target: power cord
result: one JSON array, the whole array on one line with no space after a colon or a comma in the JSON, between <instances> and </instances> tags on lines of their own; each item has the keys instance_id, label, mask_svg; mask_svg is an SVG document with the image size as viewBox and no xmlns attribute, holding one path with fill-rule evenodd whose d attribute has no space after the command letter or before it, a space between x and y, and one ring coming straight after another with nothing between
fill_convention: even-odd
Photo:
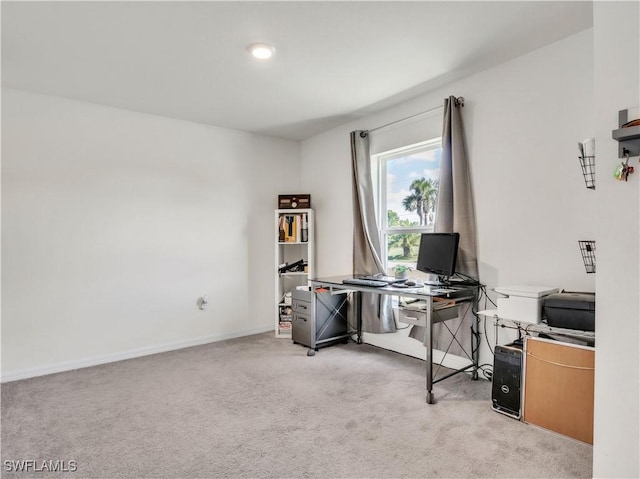
<instances>
[{"instance_id":1,"label":"power cord","mask_svg":"<svg viewBox=\"0 0 640 479\"><path fill-rule=\"evenodd\" d=\"M492 347L489 341L487 332L486 321L486 317L483 317L482 319L484 332L485 338L485 340L490 351L492 355L495 355L494 349Z\"/></svg>"},{"instance_id":2,"label":"power cord","mask_svg":"<svg viewBox=\"0 0 640 479\"><path fill-rule=\"evenodd\" d=\"M492 380L493 374L493 366L489 364L483 364L478 366L478 370L480 370L483 376L488 380Z\"/></svg>"}]
</instances>

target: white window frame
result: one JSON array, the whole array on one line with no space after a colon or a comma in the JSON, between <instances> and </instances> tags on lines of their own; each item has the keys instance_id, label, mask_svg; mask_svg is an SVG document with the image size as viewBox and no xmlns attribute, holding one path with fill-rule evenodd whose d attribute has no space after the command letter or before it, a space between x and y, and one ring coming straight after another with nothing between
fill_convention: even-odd
<instances>
[{"instance_id":1,"label":"white window frame","mask_svg":"<svg viewBox=\"0 0 640 479\"><path fill-rule=\"evenodd\" d=\"M388 161L402 157L417 151L433 149L437 149L442 147L442 140L440 136L432 139L405 146L373 155L372 156L373 168L374 176L373 181L377 183L375 204L378 223L378 230L382 256L383 266L388 273L392 273L389 269L387 253L388 252L387 237L392 234L403 233L422 233L433 232L435 223L427 226L421 225L410 227L389 227L387 223L387 165Z\"/></svg>"}]
</instances>

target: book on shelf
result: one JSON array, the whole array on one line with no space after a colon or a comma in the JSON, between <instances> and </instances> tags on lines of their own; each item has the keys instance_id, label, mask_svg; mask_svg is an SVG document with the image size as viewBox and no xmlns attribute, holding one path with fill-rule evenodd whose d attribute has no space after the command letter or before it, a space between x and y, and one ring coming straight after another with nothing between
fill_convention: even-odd
<instances>
[{"instance_id":1,"label":"book on shelf","mask_svg":"<svg viewBox=\"0 0 640 479\"><path fill-rule=\"evenodd\" d=\"M300 215L301 217L301 223L300 221L301 226L301 230L300 241L303 242L308 242L308 213L304 213Z\"/></svg>"},{"instance_id":2,"label":"book on shelf","mask_svg":"<svg viewBox=\"0 0 640 479\"><path fill-rule=\"evenodd\" d=\"M279 215L278 228L279 233L278 238L279 242L291 243L308 242L308 213L300 213L294 214L287 213Z\"/></svg>"},{"instance_id":3,"label":"book on shelf","mask_svg":"<svg viewBox=\"0 0 640 479\"><path fill-rule=\"evenodd\" d=\"M278 241L280 242L284 242L285 240L285 220L284 216L280 215L278 219Z\"/></svg>"},{"instance_id":4,"label":"book on shelf","mask_svg":"<svg viewBox=\"0 0 640 479\"><path fill-rule=\"evenodd\" d=\"M297 215L288 214L284 216L285 220L285 242L291 242L295 243L297 241L296 236L296 219Z\"/></svg>"},{"instance_id":5,"label":"book on shelf","mask_svg":"<svg viewBox=\"0 0 640 479\"><path fill-rule=\"evenodd\" d=\"M279 317L281 322L290 322L292 319L292 309L290 305L280 305L279 308Z\"/></svg>"},{"instance_id":6,"label":"book on shelf","mask_svg":"<svg viewBox=\"0 0 640 479\"><path fill-rule=\"evenodd\" d=\"M282 331L291 331L292 327L292 323L289 321L283 321L279 322L279 329Z\"/></svg>"}]
</instances>

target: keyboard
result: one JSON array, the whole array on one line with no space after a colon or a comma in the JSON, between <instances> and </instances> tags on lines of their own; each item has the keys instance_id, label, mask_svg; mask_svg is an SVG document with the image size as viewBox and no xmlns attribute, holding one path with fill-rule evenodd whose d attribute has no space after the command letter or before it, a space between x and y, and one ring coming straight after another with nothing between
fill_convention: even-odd
<instances>
[{"instance_id":1,"label":"keyboard","mask_svg":"<svg viewBox=\"0 0 640 479\"><path fill-rule=\"evenodd\" d=\"M371 275L367 276L362 276L357 278L359 279L374 280L379 281L383 281L387 283L387 284L394 283L400 281L404 281L407 279L399 279L391 276L377 275Z\"/></svg>"},{"instance_id":2,"label":"keyboard","mask_svg":"<svg viewBox=\"0 0 640 479\"><path fill-rule=\"evenodd\" d=\"M342 280L342 284L349 284L361 286L374 287L383 287L388 285L389 283L386 281L372 279L358 278L350 278Z\"/></svg>"}]
</instances>

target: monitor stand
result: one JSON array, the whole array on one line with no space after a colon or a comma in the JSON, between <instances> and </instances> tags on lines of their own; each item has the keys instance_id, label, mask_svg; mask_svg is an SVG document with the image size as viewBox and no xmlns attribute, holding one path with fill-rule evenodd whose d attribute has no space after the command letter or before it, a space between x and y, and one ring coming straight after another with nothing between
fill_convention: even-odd
<instances>
[{"instance_id":1,"label":"monitor stand","mask_svg":"<svg viewBox=\"0 0 640 479\"><path fill-rule=\"evenodd\" d=\"M448 277L444 276L437 276L437 280L423 281L425 285L429 286L440 287L444 287L449 286Z\"/></svg>"}]
</instances>

